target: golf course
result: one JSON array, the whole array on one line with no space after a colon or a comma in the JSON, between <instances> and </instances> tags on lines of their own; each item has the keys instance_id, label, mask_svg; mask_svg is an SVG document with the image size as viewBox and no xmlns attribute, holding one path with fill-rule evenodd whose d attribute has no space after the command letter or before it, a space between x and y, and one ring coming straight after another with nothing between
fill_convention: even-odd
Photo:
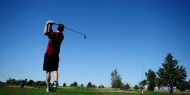
<instances>
[{"instance_id":1,"label":"golf course","mask_svg":"<svg viewBox=\"0 0 190 95\"><path fill-rule=\"evenodd\" d=\"M1 0L0 7L1 34L0 37L0 95L190 95L190 0Z\"/></svg>"},{"instance_id":2,"label":"golf course","mask_svg":"<svg viewBox=\"0 0 190 95\"><path fill-rule=\"evenodd\" d=\"M0 86L0 95L142 95L141 91L137 90L139 91L125 91L117 90L116 92L112 89L111 88L93 89L89 89L77 87L58 87L58 88L57 92L51 92L49 93L45 92L46 87L38 88L31 87L27 87L27 86L23 88L21 88L17 86ZM157 92L159 91L152 92L144 91L143 95L170 95L169 92ZM175 92L174 95L190 95L190 93L186 92L180 93L182 92Z\"/></svg>"}]
</instances>

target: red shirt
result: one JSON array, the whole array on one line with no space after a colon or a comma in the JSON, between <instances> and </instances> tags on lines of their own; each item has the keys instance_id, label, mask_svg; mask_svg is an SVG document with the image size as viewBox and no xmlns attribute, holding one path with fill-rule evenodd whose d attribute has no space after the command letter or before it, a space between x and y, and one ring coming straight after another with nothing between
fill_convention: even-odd
<instances>
[{"instance_id":1,"label":"red shirt","mask_svg":"<svg viewBox=\"0 0 190 95\"><path fill-rule=\"evenodd\" d=\"M48 55L55 56L59 56L60 48L60 46L64 38L64 37L63 33L59 32L55 32L51 31L47 33L47 35L49 38L48 45L46 50L46 54Z\"/></svg>"}]
</instances>

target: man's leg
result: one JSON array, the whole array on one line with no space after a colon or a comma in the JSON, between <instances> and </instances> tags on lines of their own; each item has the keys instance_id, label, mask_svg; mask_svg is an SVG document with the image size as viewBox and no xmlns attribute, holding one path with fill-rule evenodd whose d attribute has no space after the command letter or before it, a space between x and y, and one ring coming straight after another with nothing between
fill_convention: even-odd
<instances>
[{"instance_id":1,"label":"man's leg","mask_svg":"<svg viewBox=\"0 0 190 95\"><path fill-rule=\"evenodd\" d=\"M52 72L48 71L46 73L46 80L47 88L50 89L50 85L51 73Z\"/></svg>"},{"instance_id":2,"label":"man's leg","mask_svg":"<svg viewBox=\"0 0 190 95\"><path fill-rule=\"evenodd\" d=\"M54 81L58 82L58 71L53 71L54 75Z\"/></svg>"},{"instance_id":3,"label":"man's leg","mask_svg":"<svg viewBox=\"0 0 190 95\"><path fill-rule=\"evenodd\" d=\"M53 90L53 92L57 92L56 91L58 84L58 71L53 71L54 75Z\"/></svg>"}]
</instances>

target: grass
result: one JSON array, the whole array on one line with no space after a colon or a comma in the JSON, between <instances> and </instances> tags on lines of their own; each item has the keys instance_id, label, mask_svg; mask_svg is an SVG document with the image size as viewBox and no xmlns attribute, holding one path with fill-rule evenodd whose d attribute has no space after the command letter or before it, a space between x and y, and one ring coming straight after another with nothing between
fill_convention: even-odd
<instances>
[{"instance_id":1,"label":"grass","mask_svg":"<svg viewBox=\"0 0 190 95\"><path fill-rule=\"evenodd\" d=\"M57 91L58 92L51 92L49 93L45 92L46 87L42 88L38 89L38 88L25 87L25 88L14 87L10 87L0 86L0 95L141 95L143 94L139 91L130 91L124 92L120 91L118 92L114 92L109 90L103 89L104 90L94 89L96 90L92 89L79 88L69 87L59 87ZM171 95L167 92L144 92L144 94L142 95ZM190 95L190 93L176 93L173 95Z\"/></svg>"}]
</instances>

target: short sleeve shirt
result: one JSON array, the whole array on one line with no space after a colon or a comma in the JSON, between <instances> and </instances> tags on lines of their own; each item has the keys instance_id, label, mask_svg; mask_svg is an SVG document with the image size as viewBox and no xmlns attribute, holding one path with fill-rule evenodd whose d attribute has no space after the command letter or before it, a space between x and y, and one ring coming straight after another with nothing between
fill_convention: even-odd
<instances>
[{"instance_id":1,"label":"short sleeve shirt","mask_svg":"<svg viewBox=\"0 0 190 95\"><path fill-rule=\"evenodd\" d=\"M46 54L52 56L59 56L60 48L62 42L64 38L64 37L63 33L59 32L55 32L51 31L47 33L48 38L49 36L48 46L47 44Z\"/></svg>"}]
</instances>

